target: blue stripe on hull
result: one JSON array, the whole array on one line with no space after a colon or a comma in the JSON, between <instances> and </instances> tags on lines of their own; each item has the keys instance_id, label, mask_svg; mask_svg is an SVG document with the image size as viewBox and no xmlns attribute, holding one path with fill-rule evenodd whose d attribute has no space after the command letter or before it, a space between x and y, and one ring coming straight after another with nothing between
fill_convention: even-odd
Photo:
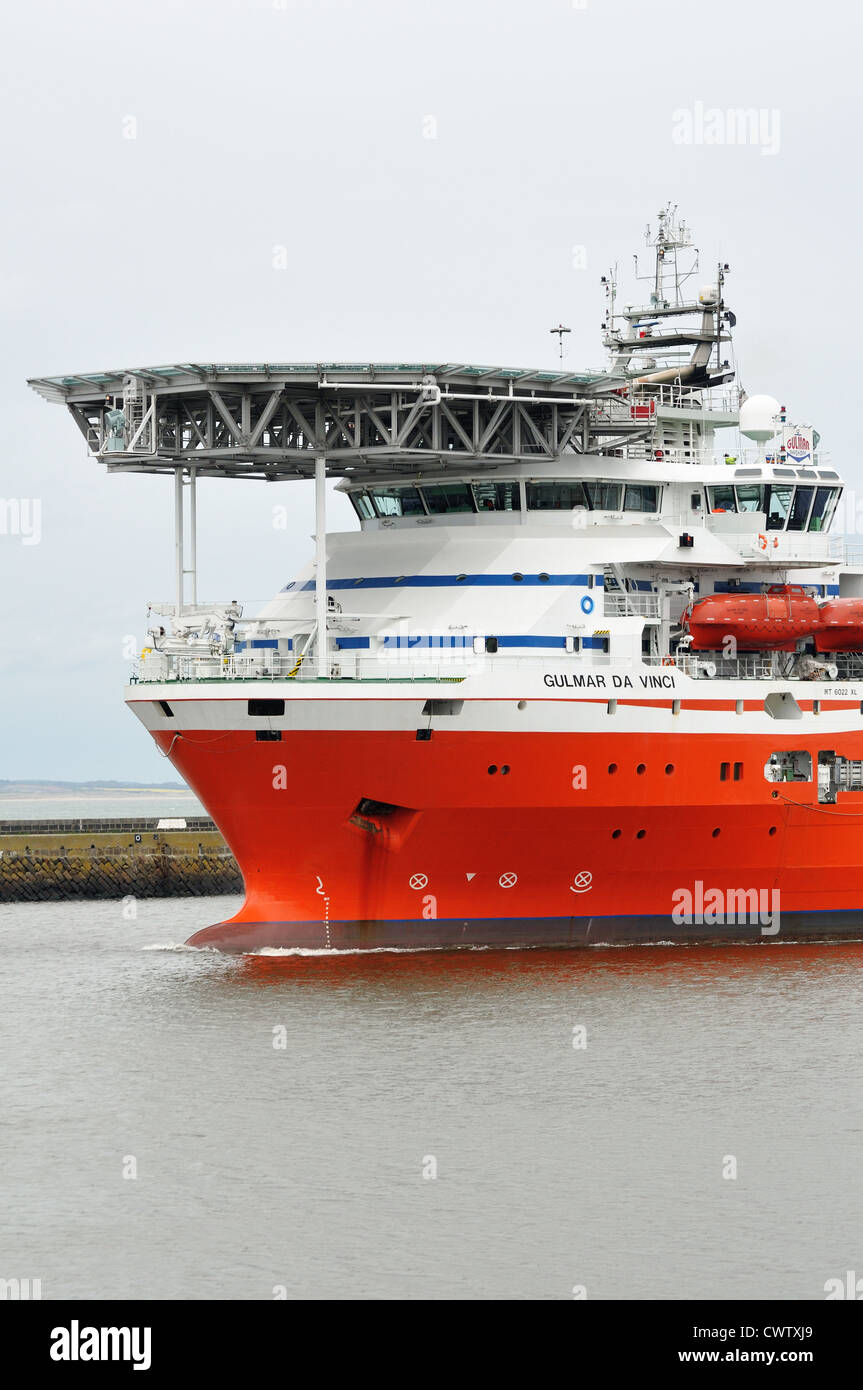
<instances>
[{"instance_id":1,"label":"blue stripe on hull","mask_svg":"<svg viewBox=\"0 0 863 1390\"><path fill-rule=\"evenodd\" d=\"M593 583L598 589L604 586L604 576L586 573L566 574L548 574L542 578L537 574L522 574L517 578L512 574L482 574L444 575L422 574L414 575L357 577L338 579L328 579L327 590L339 591L360 588L371 589L417 587L426 588L519 586L524 587L567 586L588 587ZM315 590L314 580L301 581L291 581L280 592L303 592Z\"/></svg>"}]
</instances>

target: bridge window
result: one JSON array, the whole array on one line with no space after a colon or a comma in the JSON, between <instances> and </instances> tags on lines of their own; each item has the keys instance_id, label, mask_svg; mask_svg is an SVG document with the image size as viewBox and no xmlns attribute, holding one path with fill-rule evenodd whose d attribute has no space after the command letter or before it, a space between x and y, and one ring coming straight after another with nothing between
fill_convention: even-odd
<instances>
[{"instance_id":1,"label":"bridge window","mask_svg":"<svg viewBox=\"0 0 863 1390\"><path fill-rule=\"evenodd\" d=\"M748 513L764 511L763 492L762 486L751 484L736 487L738 511Z\"/></svg>"},{"instance_id":2,"label":"bridge window","mask_svg":"<svg viewBox=\"0 0 863 1390\"><path fill-rule=\"evenodd\" d=\"M621 509L621 495L622 489L620 485L598 481L589 481L584 484L591 508L597 510L608 510L615 511Z\"/></svg>"},{"instance_id":3,"label":"bridge window","mask_svg":"<svg viewBox=\"0 0 863 1390\"><path fill-rule=\"evenodd\" d=\"M736 504L734 487L730 485L721 485L708 488L710 507L711 512L736 512L737 508Z\"/></svg>"},{"instance_id":4,"label":"bridge window","mask_svg":"<svg viewBox=\"0 0 863 1390\"><path fill-rule=\"evenodd\" d=\"M518 481L500 482L483 481L472 484L472 492L478 511L520 511L520 491Z\"/></svg>"},{"instance_id":5,"label":"bridge window","mask_svg":"<svg viewBox=\"0 0 863 1390\"><path fill-rule=\"evenodd\" d=\"M654 513L658 511L658 499L659 489L657 485L635 484L630 484L625 486L624 503L624 510Z\"/></svg>"},{"instance_id":6,"label":"bridge window","mask_svg":"<svg viewBox=\"0 0 863 1390\"><path fill-rule=\"evenodd\" d=\"M818 531L827 529L835 501L841 493L839 489L823 487L818 487L815 492L815 496L809 520L808 529L814 531Z\"/></svg>"},{"instance_id":7,"label":"bridge window","mask_svg":"<svg viewBox=\"0 0 863 1390\"><path fill-rule=\"evenodd\" d=\"M794 490L791 486L783 485L768 484L766 489L767 495L766 509L767 515L766 526L768 530L783 530L789 513L792 496Z\"/></svg>"},{"instance_id":8,"label":"bridge window","mask_svg":"<svg viewBox=\"0 0 863 1390\"><path fill-rule=\"evenodd\" d=\"M392 487L370 490L369 495L373 501L378 515L382 518L425 514L423 504L418 490L414 487Z\"/></svg>"},{"instance_id":9,"label":"bridge window","mask_svg":"<svg viewBox=\"0 0 863 1390\"><path fill-rule=\"evenodd\" d=\"M370 497L364 492L349 492L348 496L356 511L361 520L374 519L376 514L374 504Z\"/></svg>"},{"instance_id":10,"label":"bridge window","mask_svg":"<svg viewBox=\"0 0 863 1390\"><path fill-rule=\"evenodd\" d=\"M568 481L564 482L527 483L527 509L538 510L571 510L576 507L589 508L589 503L584 484L579 481Z\"/></svg>"},{"instance_id":11,"label":"bridge window","mask_svg":"<svg viewBox=\"0 0 863 1390\"><path fill-rule=\"evenodd\" d=\"M787 525L788 531L802 531L806 529L806 525L815 489L811 487L797 487L794 499L789 515Z\"/></svg>"},{"instance_id":12,"label":"bridge window","mask_svg":"<svg viewBox=\"0 0 863 1390\"><path fill-rule=\"evenodd\" d=\"M454 513L474 512L476 510L470 488L466 484L452 483L448 484L429 485L422 488L422 494L430 514L435 515Z\"/></svg>"},{"instance_id":13,"label":"bridge window","mask_svg":"<svg viewBox=\"0 0 863 1390\"><path fill-rule=\"evenodd\" d=\"M529 510L558 510L567 511L577 509L621 511L622 485L598 481L565 480L561 481L527 482L527 505Z\"/></svg>"},{"instance_id":14,"label":"bridge window","mask_svg":"<svg viewBox=\"0 0 863 1390\"><path fill-rule=\"evenodd\" d=\"M768 484L764 485L748 484L735 486L719 485L708 488L711 512L721 511L747 513L766 512L766 529L797 531L827 529L836 500L840 494L841 489L822 487L794 487L789 484Z\"/></svg>"}]
</instances>

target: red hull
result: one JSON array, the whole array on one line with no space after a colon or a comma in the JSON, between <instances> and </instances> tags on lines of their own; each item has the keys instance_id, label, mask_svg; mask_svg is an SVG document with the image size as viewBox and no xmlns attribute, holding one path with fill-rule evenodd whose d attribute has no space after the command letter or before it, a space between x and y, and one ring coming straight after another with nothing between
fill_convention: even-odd
<instances>
[{"instance_id":1,"label":"red hull","mask_svg":"<svg viewBox=\"0 0 863 1390\"><path fill-rule=\"evenodd\" d=\"M817 917L828 936L853 928L863 901L863 806L853 793L840 797L838 807L818 805L815 782L773 785L764 779L763 766L778 744L776 735L463 733L435 732L428 742L404 732L285 732L281 742L258 742L253 731L158 733L154 736L215 819L241 865L247 900L233 920L195 934L191 943L236 950L283 946L488 944L497 941L521 945L572 944L584 940L617 939L637 939L640 922L648 939L702 939L706 933L676 930L670 915L674 893L697 882L722 889L780 890L783 920L808 935ZM863 732L830 737L847 757L863 758ZM816 749L813 735L792 738L783 729L780 746ZM720 780L721 763L742 762L741 780ZM575 768L586 768L586 786L574 786Z\"/></svg>"}]
</instances>

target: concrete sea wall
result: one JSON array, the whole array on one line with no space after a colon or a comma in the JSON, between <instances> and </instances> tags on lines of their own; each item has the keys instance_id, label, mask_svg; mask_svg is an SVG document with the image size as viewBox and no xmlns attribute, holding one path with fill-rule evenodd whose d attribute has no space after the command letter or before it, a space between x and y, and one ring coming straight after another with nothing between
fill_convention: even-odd
<instances>
[{"instance_id":1,"label":"concrete sea wall","mask_svg":"<svg viewBox=\"0 0 863 1390\"><path fill-rule=\"evenodd\" d=\"M243 892L243 882L237 863L211 820L196 818L161 829L155 820L97 820L79 819L50 822L0 822L0 902L59 901L74 899L120 899L127 896L141 897L202 896Z\"/></svg>"}]
</instances>

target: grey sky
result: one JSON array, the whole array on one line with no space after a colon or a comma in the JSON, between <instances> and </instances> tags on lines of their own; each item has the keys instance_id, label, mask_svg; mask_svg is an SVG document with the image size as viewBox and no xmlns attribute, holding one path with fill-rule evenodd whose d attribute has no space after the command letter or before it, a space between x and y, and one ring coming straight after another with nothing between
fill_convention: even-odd
<instances>
[{"instance_id":1,"label":"grey sky","mask_svg":"<svg viewBox=\"0 0 863 1390\"><path fill-rule=\"evenodd\" d=\"M771 391L817 428L852 487L860 486L853 377L860 224L859 11L845 4L728 0L718 9L679 0L535 0L443 0L433 6L383 0L225 0L134 3L47 2L6 8L0 49L4 202L2 400L5 428L0 497L42 499L42 542L0 533L4 609L0 777L168 779L173 773L122 704L124 637L143 639L146 600L172 599L171 483L160 478L107 476L87 455L72 418L26 389L25 377L177 361L443 360L529 366L554 365L553 323L569 324L568 365L602 366L600 275L618 259L624 286L646 222L668 198L679 203L709 266L720 255L732 264L727 298L738 314L737 350L746 389ZM264 599L311 557L312 485L204 482L199 489L199 593L202 599ZM677 144L673 113L695 112L749 107L779 114L777 153L752 144ZM272 507L287 501L296 511L289 531L272 530ZM354 525L347 503L331 507L331 530ZM286 247L287 269L273 268L275 247ZM586 268L574 267L575 247L585 247Z\"/></svg>"}]
</instances>

